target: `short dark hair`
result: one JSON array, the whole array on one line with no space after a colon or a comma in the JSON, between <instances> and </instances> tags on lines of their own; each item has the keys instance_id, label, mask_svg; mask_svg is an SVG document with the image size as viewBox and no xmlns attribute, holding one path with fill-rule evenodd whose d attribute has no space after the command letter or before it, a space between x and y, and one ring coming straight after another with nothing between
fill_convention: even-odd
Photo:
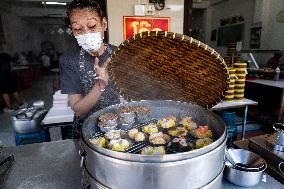
<instances>
[{"instance_id":1,"label":"short dark hair","mask_svg":"<svg viewBox=\"0 0 284 189\"><path fill-rule=\"evenodd\" d=\"M73 10L78 9L88 9L96 12L98 16L102 20L105 16L106 18L105 11L102 10L100 5L101 3L95 0L74 0L69 3L68 2L67 9L67 15L69 19L71 14Z\"/></svg>"}]
</instances>

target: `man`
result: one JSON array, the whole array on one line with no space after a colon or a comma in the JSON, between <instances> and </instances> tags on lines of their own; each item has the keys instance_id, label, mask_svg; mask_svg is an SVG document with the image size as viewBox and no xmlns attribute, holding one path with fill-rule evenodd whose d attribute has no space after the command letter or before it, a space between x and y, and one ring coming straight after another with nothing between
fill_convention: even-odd
<instances>
[{"instance_id":1,"label":"man","mask_svg":"<svg viewBox=\"0 0 284 189\"><path fill-rule=\"evenodd\" d=\"M275 53L273 57L268 60L267 65L268 67L273 68L274 68L274 69L278 67L280 63L280 59L282 56L282 54L280 53Z\"/></svg>"}]
</instances>

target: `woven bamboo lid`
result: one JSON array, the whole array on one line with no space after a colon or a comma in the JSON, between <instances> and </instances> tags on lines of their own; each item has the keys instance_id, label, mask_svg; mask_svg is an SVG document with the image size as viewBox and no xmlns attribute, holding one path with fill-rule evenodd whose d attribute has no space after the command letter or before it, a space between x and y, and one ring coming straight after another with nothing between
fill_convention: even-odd
<instances>
[{"instance_id":1,"label":"woven bamboo lid","mask_svg":"<svg viewBox=\"0 0 284 189\"><path fill-rule=\"evenodd\" d=\"M110 81L118 90L122 96L128 100L172 100L190 102L195 103L201 106L209 108L216 104L224 98L224 92L228 89L229 77L227 67L222 57L210 47L190 37L184 35L168 32L152 31L137 34L128 40L124 41L117 49L111 57L111 61L109 65Z\"/></svg>"}]
</instances>

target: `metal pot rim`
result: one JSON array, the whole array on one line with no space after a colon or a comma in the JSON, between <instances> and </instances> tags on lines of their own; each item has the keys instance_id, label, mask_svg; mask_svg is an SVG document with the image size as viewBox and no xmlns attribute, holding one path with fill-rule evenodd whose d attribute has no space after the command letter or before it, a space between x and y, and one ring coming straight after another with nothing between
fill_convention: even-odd
<instances>
[{"instance_id":1,"label":"metal pot rim","mask_svg":"<svg viewBox=\"0 0 284 189\"><path fill-rule=\"evenodd\" d=\"M224 142L226 140L227 134L225 125L222 119L214 113L204 108L194 104L186 102L175 101L171 100L160 100L156 101L150 100L144 100L140 101L134 101L127 103L113 105L109 107L102 109L98 111L93 114L99 114L109 108L126 105L131 105L137 103L144 102L148 103L153 102L161 102L176 103L182 105L186 105L195 106L195 107L207 112L209 114L222 123L224 124L219 126L223 126L224 127L224 131L222 135L215 141L211 144L205 147L186 152L176 153L176 154L154 155L151 156L147 155L118 152L114 151L104 148L98 147L90 143L88 139L85 139L83 132L81 134L81 140L91 149L101 154L118 159L126 160L130 161L149 162L164 162L177 161L196 157L204 154L214 149ZM84 123L83 128L85 125Z\"/></svg>"}]
</instances>

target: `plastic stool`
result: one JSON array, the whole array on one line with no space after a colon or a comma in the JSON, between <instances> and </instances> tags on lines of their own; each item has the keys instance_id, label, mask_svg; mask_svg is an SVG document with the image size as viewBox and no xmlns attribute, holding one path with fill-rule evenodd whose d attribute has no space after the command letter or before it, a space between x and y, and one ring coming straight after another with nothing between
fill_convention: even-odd
<instances>
[{"instance_id":1,"label":"plastic stool","mask_svg":"<svg viewBox=\"0 0 284 189\"><path fill-rule=\"evenodd\" d=\"M234 127L235 127L235 112L227 112L225 111L221 113L221 116L224 121L227 128Z\"/></svg>"},{"instance_id":2,"label":"plastic stool","mask_svg":"<svg viewBox=\"0 0 284 189\"><path fill-rule=\"evenodd\" d=\"M31 133L27 133L23 134L19 133L15 133L15 140L16 146L21 145L36 143L41 143L46 141L46 135L44 130L39 130L41 131Z\"/></svg>"},{"instance_id":3,"label":"plastic stool","mask_svg":"<svg viewBox=\"0 0 284 189\"><path fill-rule=\"evenodd\" d=\"M221 113L221 116L225 123L227 130L228 137L227 141L227 145L230 146L232 145L233 141L237 140L237 128L235 124L235 112L227 112L225 111Z\"/></svg>"}]
</instances>

